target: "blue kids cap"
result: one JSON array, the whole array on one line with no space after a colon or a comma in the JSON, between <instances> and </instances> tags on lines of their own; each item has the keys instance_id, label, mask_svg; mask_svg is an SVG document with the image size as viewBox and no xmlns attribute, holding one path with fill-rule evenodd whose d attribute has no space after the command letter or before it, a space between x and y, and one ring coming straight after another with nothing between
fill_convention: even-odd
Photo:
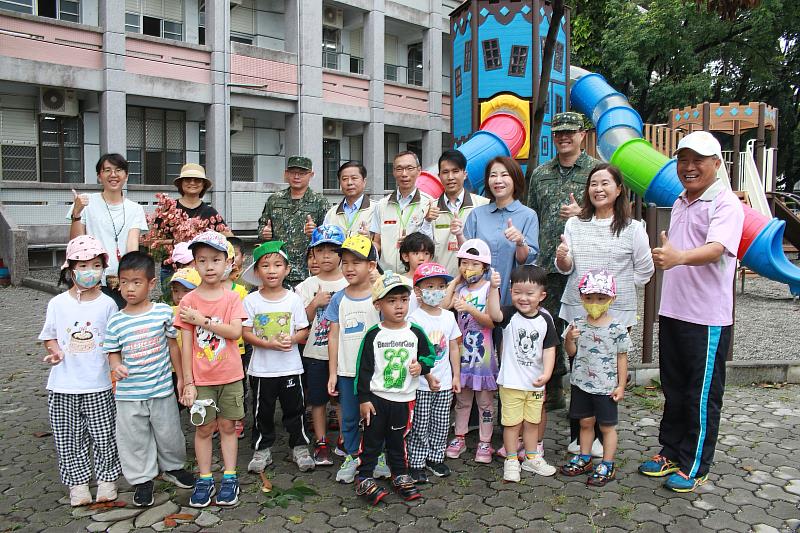
<instances>
[{"instance_id":1,"label":"blue kids cap","mask_svg":"<svg viewBox=\"0 0 800 533\"><path fill-rule=\"evenodd\" d=\"M308 248L313 248L322 244L328 243L340 247L343 243L345 239L345 234L343 229L336 225L324 224L315 228L312 234L310 243Z\"/></svg>"}]
</instances>

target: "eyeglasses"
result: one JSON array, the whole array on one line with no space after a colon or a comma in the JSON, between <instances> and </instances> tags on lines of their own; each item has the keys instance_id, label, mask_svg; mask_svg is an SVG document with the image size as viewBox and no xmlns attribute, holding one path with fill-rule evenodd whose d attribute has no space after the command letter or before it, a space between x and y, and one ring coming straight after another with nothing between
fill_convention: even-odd
<instances>
[{"instance_id":1,"label":"eyeglasses","mask_svg":"<svg viewBox=\"0 0 800 533\"><path fill-rule=\"evenodd\" d=\"M287 169L285 172L287 176L293 177L297 176L302 177L311 173L312 172L304 169L294 170Z\"/></svg>"},{"instance_id":2,"label":"eyeglasses","mask_svg":"<svg viewBox=\"0 0 800 533\"><path fill-rule=\"evenodd\" d=\"M394 167L393 171L399 174L404 172L410 173L414 171L420 167L418 166L413 166L409 165L404 167L400 166Z\"/></svg>"},{"instance_id":3,"label":"eyeglasses","mask_svg":"<svg viewBox=\"0 0 800 533\"><path fill-rule=\"evenodd\" d=\"M553 132L553 137L564 137L576 135L580 131L578 130L567 130L565 131L561 131Z\"/></svg>"},{"instance_id":4,"label":"eyeglasses","mask_svg":"<svg viewBox=\"0 0 800 533\"><path fill-rule=\"evenodd\" d=\"M120 168L111 168L108 167L101 169L101 174L104 175L108 176L113 174L118 175L122 175L126 172L124 169Z\"/></svg>"}]
</instances>

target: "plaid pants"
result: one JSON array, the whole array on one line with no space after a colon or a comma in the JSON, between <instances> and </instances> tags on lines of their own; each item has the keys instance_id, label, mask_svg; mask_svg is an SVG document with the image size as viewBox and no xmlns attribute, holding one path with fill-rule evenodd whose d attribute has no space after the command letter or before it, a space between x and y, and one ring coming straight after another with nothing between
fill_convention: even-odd
<instances>
[{"instance_id":1,"label":"plaid pants","mask_svg":"<svg viewBox=\"0 0 800 533\"><path fill-rule=\"evenodd\" d=\"M408 438L409 468L424 468L426 460L436 463L443 462L447 441L450 418L450 412L453 395L452 389L437 391L438 392L417 390L415 407L411 433Z\"/></svg>"},{"instance_id":2,"label":"plaid pants","mask_svg":"<svg viewBox=\"0 0 800 533\"><path fill-rule=\"evenodd\" d=\"M48 391L48 406L49 420L54 436L56 451L58 456L61 481L68 486L87 484L90 480L92 471L89 455L89 447L91 442L95 474L97 481L115 481L121 473L121 468L116 445L115 432L116 409L112 390L82 394L67 394Z\"/></svg>"}]
</instances>

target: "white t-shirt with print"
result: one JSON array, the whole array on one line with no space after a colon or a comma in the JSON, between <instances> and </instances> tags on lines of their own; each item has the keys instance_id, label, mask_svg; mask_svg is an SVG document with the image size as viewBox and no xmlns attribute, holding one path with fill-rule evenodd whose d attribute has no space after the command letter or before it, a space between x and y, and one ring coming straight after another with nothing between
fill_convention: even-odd
<instances>
[{"instance_id":1,"label":"white t-shirt with print","mask_svg":"<svg viewBox=\"0 0 800 533\"><path fill-rule=\"evenodd\" d=\"M282 299L274 301L266 299L257 291L250 294L242 302L248 317L242 325L253 328L253 333L260 338L269 340L281 333L291 336L297 332L309 326L306 313L301 298L293 292L286 290ZM297 344L292 344L291 350L286 352L254 346L247 374L258 377L276 377L303 374L303 367L299 350Z\"/></svg>"},{"instance_id":2,"label":"white t-shirt with print","mask_svg":"<svg viewBox=\"0 0 800 533\"><path fill-rule=\"evenodd\" d=\"M47 307L45 323L38 338L43 341L56 339L65 359L51 368L46 388L52 392L68 394L85 394L111 390L110 370L107 357L102 348L108 320L119 309L111 298L103 294L92 300L79 302L68 292L64 292L51 299Z\"/></svg>"},{"instance_id":3,"label":"white t-shirt with print","mask_svg":"<svg viewBox=\"0 0 800 533\"><path fill-rule=\"evenodd\" d=\"M430 373L440 382L440 390L452 390L452 366L450 362L450 341L462 338L453 313L448 310L442 310L439 316L430 315L420 307L410 315L409 320L421 327L434 347L435 355L435 364ZM431 391L425 376L420 376L418 390Z\"/></svg>"},{"instance_id":4,"label":"white t-shirt with print","mask_svg":"<svg viewBox=\"0 0 800 533\"><path fill-rule=\"evenodd\" d=\"M502 329L502 346L500 367L497 384L506 388L525 391L537 391L544 390L544 386L537 387L532 383L542 375L544 367L543 350L559 345L559 338L550 315L541 310L533 316L525 316L511 306L503 306L503 320L498 324Z\"/></svg>"},{"instance_id":5,"label":"white t-shirt with print","mask_svg":"<svg viewBox=\"0 0 800 533\"><path fill-rule=\"evenodd\" d=\"M357 372L357 360L362 341L368 329L380 321L380 316L373 303L371 295L358 299L348 297L345 288L333 295L323 316L328 320L339 324L339 337L337 367L337 375L347 377L355 377Z\"/></svg>"},{"instance_id":6,"label":"white t-shirt with print","mask_svg":"<svg viewBox=\"0 0 800 533\"><path fill-rule=\"evenodd\" d=\"M302 356L320 360L328 360L328 337L330 329L330 321L324 318L325 306L317 309L311 325L311 329ZM335 293L349 285L344 277L334 280L321 280L317 276L313 276L296 285L295 291L302 299L304 306L308 306L316 295L321 291Z\"/></svg>"}]
</instances>

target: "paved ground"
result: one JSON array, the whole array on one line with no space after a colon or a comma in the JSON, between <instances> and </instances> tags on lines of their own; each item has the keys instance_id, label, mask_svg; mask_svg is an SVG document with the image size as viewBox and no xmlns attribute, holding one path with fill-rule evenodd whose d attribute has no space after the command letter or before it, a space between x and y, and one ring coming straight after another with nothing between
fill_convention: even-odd
<instances>
[{"instance_id":1,"label":"paved ground","mask_svg":"<svg viewBox=\"0 0 800 533\"><path fill-rule=\"evenodd\" d=\"M300 481L318 493L302 502L289 500L287 508L275 507L276 500L260 492L256 477L244 473L242 502L238 508L222 510L211 507L197 517L197 522L180 525L176 531L361 531L372 528L376 531L502 531L527 529L531 531L776 531L796 532L800 526L800 470L794 461L800 454L800 386L728 388L715 465L708 484L698 494L674 495L661 488L659 482L634 473L639 460L656 446L657 424L661 400L659 392L636 389L627 393L620 415L620 478L604 489L589 489L579 480L525 476L519 485L502 484L500 462L488 466L466 461L450 461L454 476L425 487L423 503L407 504L390 495L387 506L367 508L356 499L351 486L336 485L331 467L302 475L286 460L286 438L279 440L270 474L276 488L288 489ZM88 509L72 510L65 499L66 489L59 483L51 436L35 436L47 430L45 378L48 370L40 362L43 350L35 344L49 296L29 289L0 289L0 426L0 531L99 531L109 527L114 531L163 529L163 517L187 504L189 492L158 483L158 508L145 514L128 507L89 516ZM563 460L567 429L563 411L552 414L546 443L547 457L554 463ZM239 465L244 468L249 458L249 450L241 449ZM122 482L123 500L130 502L130 488Z\"/></svg>"}]
</instances>

